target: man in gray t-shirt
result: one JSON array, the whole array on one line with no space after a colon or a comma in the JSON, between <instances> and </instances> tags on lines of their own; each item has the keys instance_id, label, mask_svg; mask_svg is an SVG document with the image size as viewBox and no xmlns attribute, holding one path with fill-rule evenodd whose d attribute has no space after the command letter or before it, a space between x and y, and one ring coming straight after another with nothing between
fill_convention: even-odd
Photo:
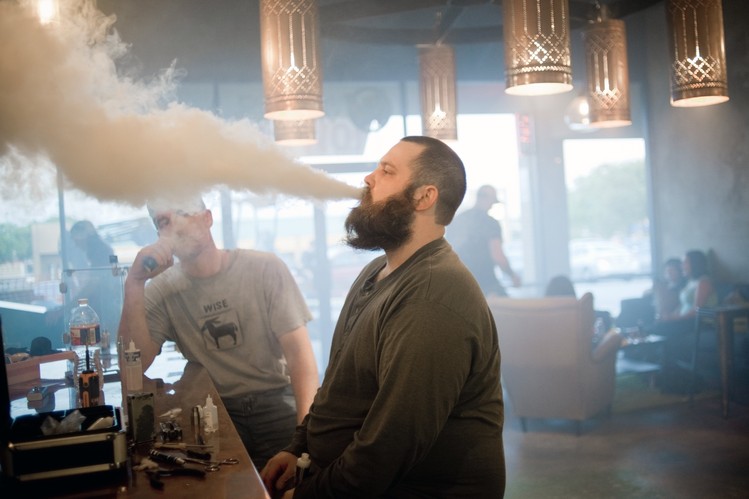
<instances>
[{"instance_id":1,"label":"man in gray t-shirt","mask_svg":"<svg viewBox=\"0 0 749 499\"><path fill-rule=\"evenodd\" d=\"M311 315L296 284L284 263L273 254L247 250L222 250L216 247L210 232L213 218L200 199L169 206L149 205L149 210L159 233L159 240L138 253L125 282L125 295L119 333L125 341L133 340L141 351L144 370L149 367L165 341L174 341L187 360L203 365L209 373L255 465L260 469L267 459L288 443L295 427L305 416L318 386L318 373L306 326Z\"/></svg>"}]
</instances>

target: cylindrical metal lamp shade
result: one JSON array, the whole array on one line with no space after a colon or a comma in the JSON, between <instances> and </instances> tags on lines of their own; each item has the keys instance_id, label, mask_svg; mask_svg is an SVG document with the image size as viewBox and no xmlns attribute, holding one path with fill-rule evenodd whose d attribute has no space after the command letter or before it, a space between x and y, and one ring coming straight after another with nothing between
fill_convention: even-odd
<instances>
[{"instance_id":1,"label":"cylindrical metal lamp shade","mask_svg":"<svg viewBox=\"0 0 749 499\"><path fill-rule=\"evenodd\" d=\"M420 92L422 123L422 133L427 136L443 140L457 140L457 109L455 60L453 48L447 45L433 45L419 46L420 80Z\"/></svg>"},{"instance_id":2,"label":"cylindrical metal lamp shade","mask_svg":"<svg viewBox=\"0 0 749 499\"><path fill-rule=\"evenodd\" d=\"M667 17L670 42L671 66L671 105L679 107L704 106L728 101L727 71L725 54L723 17L721 0L667 0Z\"/></svg>"},{"instance_id":3,"label":"cylindrical metal lamp shade","mask_svg":"<svg viewBox=\"0 0 749 499\"><path fill-rule=\"evenodd\" d=\"M274 138L275 142L281 145L294 146L303 146L317 144L316 133L316 119L310 119L308 120L273 120L274 134Z\"/></svg>"},{"instance_id":4,"label":"cylindrical metal lamp shade","mask_svg":"<svg viewBox=\"0 0 749 499\"><path fill-rule=\"evenodd\" d=\"M607 19L593 23L584 33L585 49L587 66L589 117L591 126L605 128L631 125L629 87L625 23L621 20Z\"/></svg>"},{"instance_id":5,"label":"cylindrical metal lamp shade","mask_svg":"<svg viewBox=\"0 0 749 499\"><path fill-rule=\"evenodd\" d=\"M274 120L297 120L318 118L324 115L322 101L322 69L320 59L318 9L316 0L261 0L260 5L261 53L265 99L265 117Z\"/></svg>"},{"instance_id":6,"label":"cylindrical metal lamp shade","mask_svg":"<svg viewBox=\"0 0 749 499\"><path fill-rule=\"evenodd\" d=\"M535 95L554 94L572 90L572 75L570 49L569 7L568 0L503 0L506 88L506 93L513 95Z\"/></svg>"}]
</instances>

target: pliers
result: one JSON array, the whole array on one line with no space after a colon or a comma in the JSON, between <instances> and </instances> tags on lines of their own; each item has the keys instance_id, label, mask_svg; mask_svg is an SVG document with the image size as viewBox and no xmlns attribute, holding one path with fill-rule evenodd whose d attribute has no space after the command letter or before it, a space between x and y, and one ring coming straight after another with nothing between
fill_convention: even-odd
<instances>
[{"instance_id":1,"label":"pliers","mask_svg":"<svg viewBox=\"0 0 749 499\"><path fill-rule=\"evenodd\" d=\"M189 476L204 479L206 474L205 470L188 467L168 468L162 468L161 467L154 469L149 469L145 470L148 476L151 487L160 490L164 489L164 483L161 479L162 477L177 476Z\"/></svg>"}]
</instances>

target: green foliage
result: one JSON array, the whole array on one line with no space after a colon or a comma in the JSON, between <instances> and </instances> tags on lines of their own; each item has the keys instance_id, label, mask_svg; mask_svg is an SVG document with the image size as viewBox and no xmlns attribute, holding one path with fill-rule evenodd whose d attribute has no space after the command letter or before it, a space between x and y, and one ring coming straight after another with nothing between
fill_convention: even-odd
<instances>
[{"instance_id":1,"label":"green foliage","mask_svg":"<svg viewBox=\"0 0 749 499\"><path fill-rule=\"evenodd\" d=\"M29 226L24 227L20 227L10 224L0 224L0 263L12 262L13 261L28 259L32 257L31 231Z\"/></svg>"},{"instance_id":2,"label":"green foliage","mask_svg":"<svg viewBox=\"0 0 749 499\"><path fill-rule=\"evenodd\" d=\"M640 162L627 162L629 163L606 164L600 166L587 176L579 178L568 194L569 212L571 238L590 237L610 238L615 235L628 235L636 224L640 223L648 218L645 173L644 163Z\"/></svg>"}]
</instances>

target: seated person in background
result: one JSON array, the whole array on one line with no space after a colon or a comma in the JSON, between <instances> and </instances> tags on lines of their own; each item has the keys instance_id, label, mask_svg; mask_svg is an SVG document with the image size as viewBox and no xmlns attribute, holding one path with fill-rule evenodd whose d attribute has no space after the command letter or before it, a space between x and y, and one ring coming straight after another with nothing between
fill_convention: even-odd
<instances>
[{"instance_id":1,"label":"seated person in background","mask_svg":"<svg viewBox=\"0 0 749 499\"><path fill-rule=\"evenodd\" d=\"M651 330L655 333L666 337L664 352L663 389L669 391L683 391L689 378L677 368L677 361L688 361L691 357L696 312L698 308L715 306L718 302L716 293L711 280L708 275L707 258L703 252L698 250L691 250L686 253L682 263L682 268L687 281L686 285L682 288L679 294L679 305L675 311L658 319Z\"/></svg>"},{"instance_id":2,"label":"seated person in background","mask_svg":"<svg viewBox=\"0 0 749 499\"><path fill-rule=\"evenodd\" d=\"M612 348L618 348L621 344L621 336L616 331L612 330L612 322L610 313L606 311L594 310L595 321L592 342L594 359L602 358L604 353L608 351ZM565 275L558 275L551 278L546 287L545 296L549 297L554 296L570 296L576 298L576 293L573 282Z\"/></svg>"},{"instance_id":3,"label":"seated person in background","mask_svg":"<svg viewBox=\"0 0 749 499\"><path fill-rule=\"evenodd\" d=\"M669 258L663 265L662 278L655 278L653 287L645 291L642 297L636 298L626 298L621 301L621 312L616 321L616 325L629 333L640 334L651 330L656 319L673 315L679 307L679 294L686 283L686 279L683 273L681 260L677 258ZM634 352L627 352L628 357Z\"/></svg>"},{"instance_id":4,"label":"seated person in background","mask_svg":"<svg viewBox=\"0 0 749 499\"><path fill-rule=\"evenodd\" d=\"M679 303L677 308L669 314L660 317L660 322L682 321L686 319L690 320L694 318L699 307L708 307L717 305L717 295L707 271L707 256L700 250L691 250L686 253L682 263L682 268L687 281L679 293Z\"/></svg>"},{"instance_id":5,"label":"seated person in background","mask_svg":"<svg viewBox=\"0 0 749 499\"><path fill-rule=\"evenodd\" d=\"M686 278L683 271L681 261L677 258L670 258L664 263L663 270L663 277L655 282L652 292L653 301L655 309L656 318L667 318L673 316L679 308L680 300L679 296L686 283Z\"/></svg>"},{"instance_id":6,"label":"seated person in background","mask_svg":"<svg viewBox=\"0 0 749 499\"><path fill-rule=\"evenodd\" d=\"M576 297L576 293L573 282L565 275L558 275L551 278L546 287L545 296L569 296Z\"/></svg>"}]
</instances>

